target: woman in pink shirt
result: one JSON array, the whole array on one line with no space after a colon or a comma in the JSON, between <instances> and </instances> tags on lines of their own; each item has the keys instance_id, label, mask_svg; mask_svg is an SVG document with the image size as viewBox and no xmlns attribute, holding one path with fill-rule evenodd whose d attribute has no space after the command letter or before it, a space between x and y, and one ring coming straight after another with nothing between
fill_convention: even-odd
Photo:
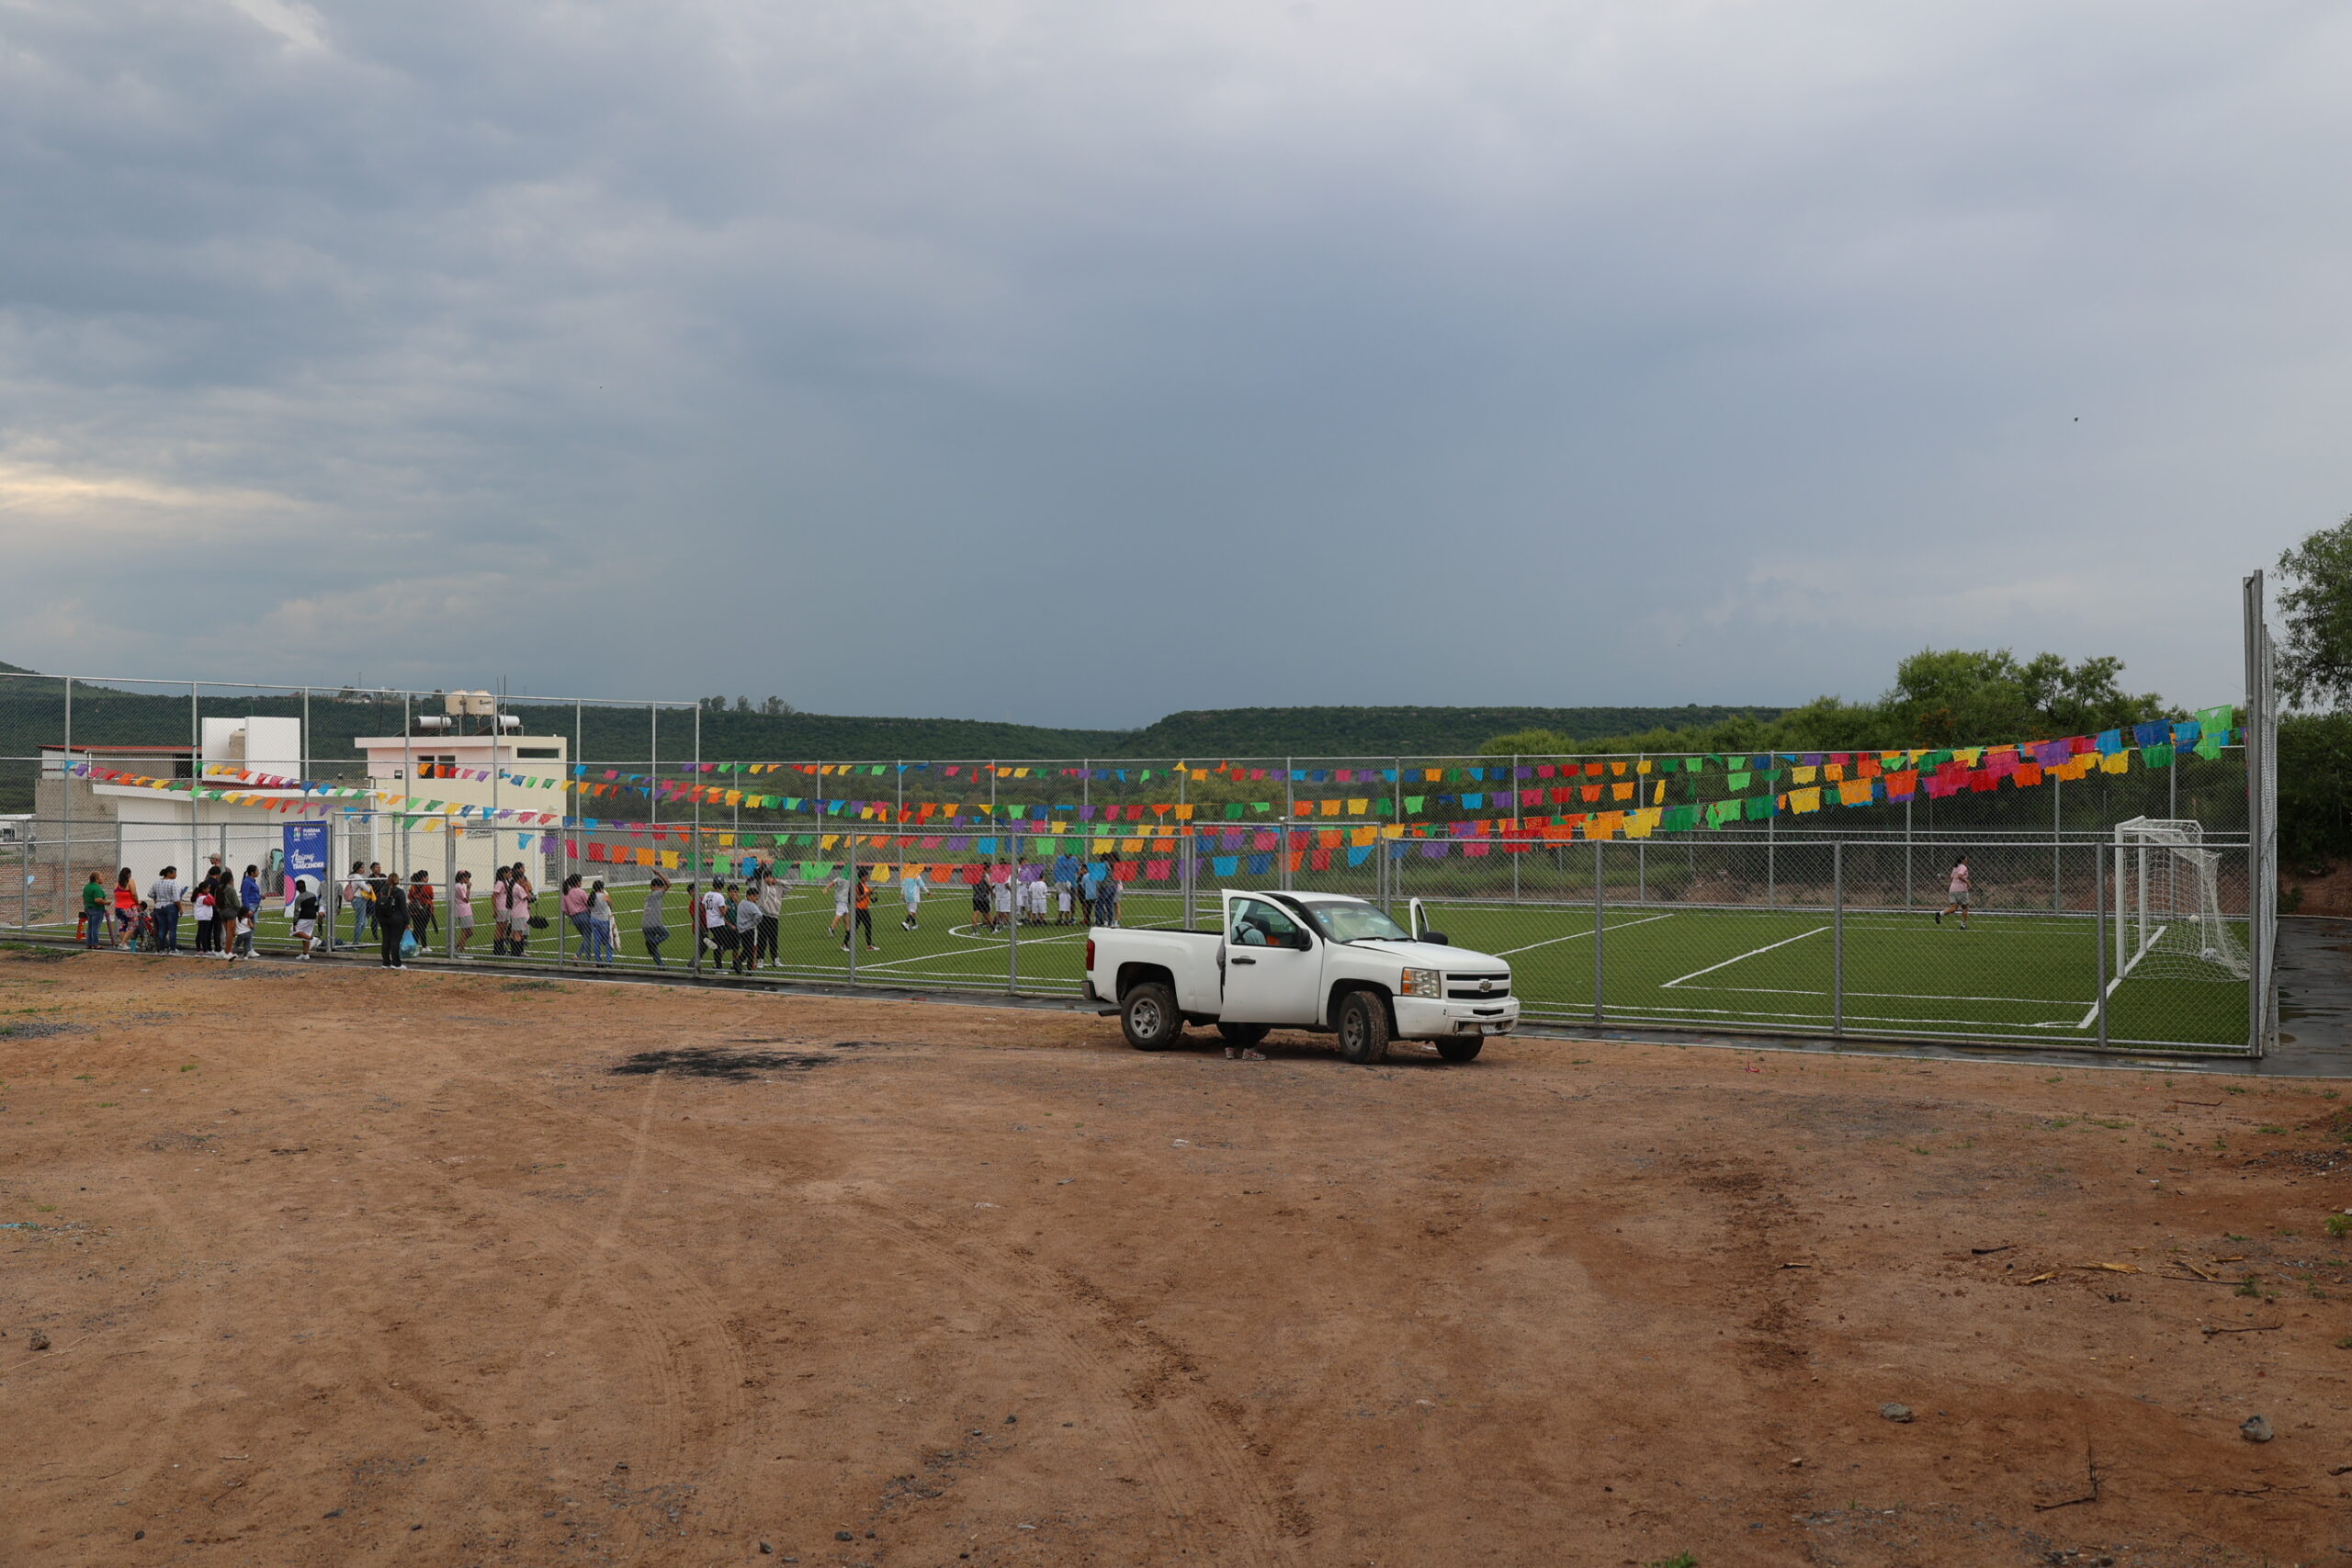
<instances>
[{"instance_id":1,"label":"woman in pink shirt","mask_svg":"<svg viewBox=\"0 0 2352 1568\"><path fill-rule=\"evenodd\" d=\"M576 873L564 879L560 911L579 934L579 943L572 955L575 959L583 957L592 947L589 923L590 892L584 887L582 876Z\"/></svg>"}]
</instances>

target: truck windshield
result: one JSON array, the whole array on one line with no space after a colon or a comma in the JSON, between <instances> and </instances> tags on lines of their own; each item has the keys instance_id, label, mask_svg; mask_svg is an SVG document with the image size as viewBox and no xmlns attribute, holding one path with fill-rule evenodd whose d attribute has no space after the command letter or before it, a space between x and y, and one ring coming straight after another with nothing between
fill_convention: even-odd
<instances>
[{"instance_id":1,"label":"truck windshield","mask_svg":"<svg viewBox=\"0 0 2352 1568\"><path fill-rule=\"evenodd\" d=\"M1304 906L1311 919L1327 939L1340 943L1367 940L1411 941L1409 934L1381 910L1367 905L1308 903Z\"/></svg>"}]
</instances>

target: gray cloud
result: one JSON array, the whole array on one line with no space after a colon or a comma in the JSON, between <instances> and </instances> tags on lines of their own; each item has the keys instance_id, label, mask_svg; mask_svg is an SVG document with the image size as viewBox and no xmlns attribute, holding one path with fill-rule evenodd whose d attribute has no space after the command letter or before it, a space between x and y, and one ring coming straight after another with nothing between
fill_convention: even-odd
<instances>
[{"instance_id":1,"label":"gray cloud","mask_svg":"<svg viewBox=\"0 0 2352 1568\"><path fill-rule=\"evenodd\" d=\"M2341 162L2352 24L2331 5L1464 4L307 6L286 0L24 4L1 6L0 333L1 658L61 669L100 627L117 669L598 690L635 695L777 691L806 706L1114 724L1221 703L1781 700L1872 691L1921 644L1990 643L2124 655L2137 683L2199 703L2235 693L2235 578L2350 507ZM177 613L219 608L250 637L191 637Z\"/></svg>"}]
</instances>

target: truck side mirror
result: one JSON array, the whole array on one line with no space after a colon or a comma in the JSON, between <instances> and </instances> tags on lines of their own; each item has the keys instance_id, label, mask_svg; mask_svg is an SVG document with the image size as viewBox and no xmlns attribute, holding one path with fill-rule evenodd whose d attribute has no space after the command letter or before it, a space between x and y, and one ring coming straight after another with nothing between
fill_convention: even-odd
<instances>
[{"instance_id":1,"label":"truck side mirror","mask_svg":"<svg viewBox=\"0 0 2352 1568\"><path fill-rule=\"evenodd\" d=\"M1451 945L1446 933L1432 930L1422 931L1419 940L1426 943L1437 945Z\"/></svg>"}]
</instances>

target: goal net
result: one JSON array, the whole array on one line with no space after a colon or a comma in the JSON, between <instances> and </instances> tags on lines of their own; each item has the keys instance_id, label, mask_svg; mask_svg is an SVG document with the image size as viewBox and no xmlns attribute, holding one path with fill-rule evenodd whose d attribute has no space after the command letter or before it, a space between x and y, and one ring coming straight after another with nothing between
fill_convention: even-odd
<instances>
[{"instance_id":1,"label":"goal net","mask_svg":"<svg viewBox=\"0 0 2352 1568\"><path fill-rule=\"evenodd\" d=\"M2116 976L2244 981L2250 976L2249 959L2240 923L2223 917L2218 882L2222 853L2203 847L2201 825L2196 821L2140 818L2117 825L2116 926L2115 938Z\"/></svg>"}]
</instances>

